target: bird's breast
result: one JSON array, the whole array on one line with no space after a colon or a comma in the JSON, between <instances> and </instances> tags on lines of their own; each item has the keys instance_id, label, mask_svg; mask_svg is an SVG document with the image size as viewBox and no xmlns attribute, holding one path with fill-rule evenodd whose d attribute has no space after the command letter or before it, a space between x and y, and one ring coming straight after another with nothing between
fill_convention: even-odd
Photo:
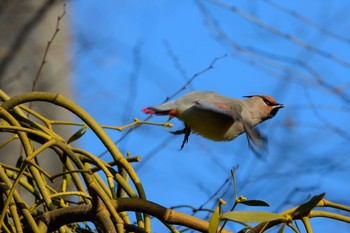
<instances>
[{"instance_id":1,"label":"bird's breast","mask_svg":"<svg viewBox=\"0 0 350 233\"><path fill-rule=\"evenodd\" d=\"M244 132L243 126L240 121L236 121L232 118L219 113L203 109L200 109L193 106L188 108L184 110L179 110L177 117L187 125L193 131L206 138L216 141L228 141L232 140Z\"/></svg>"}]
</instances>

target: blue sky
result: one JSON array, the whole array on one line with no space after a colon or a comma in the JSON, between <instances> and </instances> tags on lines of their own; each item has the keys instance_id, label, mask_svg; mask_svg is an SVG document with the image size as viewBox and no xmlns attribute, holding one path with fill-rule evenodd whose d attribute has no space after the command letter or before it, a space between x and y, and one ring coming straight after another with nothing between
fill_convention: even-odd
<instances>
[{"instance_id":1,"label":"blue sky","mask_svg":"<svg viewBox=\"0 0 350 233\"><path fill-rule=\"evenodd\" d=\"M197 77L180 95L193 90L209 90L237 98L253 94L269 94L287 106L273 118L258 127L269 139L269 152L265 161L257 159L248 148L245 136L241 136L232 142L213 142L196 135L191 135L189 143L179 152L182 136L174 136L161 127L145 125L135 130L117 145L121 151L142 156L142 161L134 166L144 186L149 199L167 207L185 204L198 208L214 193L230 174L230 169L239 165L236 175L238 192L250 199L260 199L270 203L271 208L258 210L281 211L301 203L311 196L324 192L329 200L349 205L349 135L348 131L349 105L349 90L350 36L346 33L350 30L349 3L345 1L284 1L282 5L276 5L278 1L150 1L104 1L76 0L67 5L72 23L74 66L73 76L76 100L103 125L121 125L131 122L135 116L140 119L147 117L140 111L143 107L160 103L183 87L187 80L208 67L215 58L228 54L225 58L218 60L212 69ZM350 229L346 224L333 221L316 219L311 221L315 232L330 232L328 227L336 227L340 233ZM98 155L103 151L103 147L92 143L93 137L84 137L81 142L83 147ZM108 131L112 138L117 141L124 133ZM222 197L232 206L232 191ZM154 223L154 232L162 232L162 225ZM151 121L164 122L166 117L153 117ZM173 120L176 129L182 129L182 122ZM286 11L294 12L295 17ZM103 159L110 161L107 155ZM212 208L212 202L207 207Z\"/></svg>"}]
</instances>

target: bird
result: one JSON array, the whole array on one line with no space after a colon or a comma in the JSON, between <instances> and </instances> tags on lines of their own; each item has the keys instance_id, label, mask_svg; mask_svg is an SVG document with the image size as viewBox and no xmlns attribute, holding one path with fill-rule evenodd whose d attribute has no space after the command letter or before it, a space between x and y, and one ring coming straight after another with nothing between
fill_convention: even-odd
<instances>
[{"instance_id":1,"label":"bird","mask_svg":"<svg viewBox=\"0 0 350 233\"><path fill-rule=\"evenodd\" d=\"M175 117L184 122L185 126L184 130L179 130L171 133L178 134L185 134L181 150L188 141L191 131L213 141L231 141L241 134L246 133L249 146L255 153L257 148L265 148L266 139L254 126L274 117L281 108L286 106L277 102L273 97L266 95L255 95L243 96L247 99L239 99L227 97L210 91L192 91L173 101L167 102L157 105L143 108L142 111L147 114L164 115L168 115L170 120Z\"/></svg>"}]
</instances>

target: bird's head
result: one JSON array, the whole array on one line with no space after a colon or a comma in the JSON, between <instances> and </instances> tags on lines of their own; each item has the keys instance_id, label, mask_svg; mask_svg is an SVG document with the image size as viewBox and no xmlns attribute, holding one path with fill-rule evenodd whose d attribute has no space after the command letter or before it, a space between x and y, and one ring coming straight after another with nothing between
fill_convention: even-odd
<instances>
[{"instance_id":1,"label":"bird's head","mask_svg":"<svg viewBox=\"0 0 350 233\"><path fill-rule=\"evenodd\" d=\"M250 108L251 114L255 116L256 117L261 119L261 121L264 121L273 117L277 114L278 110L284 107L285 107L285 105L278 103L273 97L266 95L251 95L249 96L243 96L250 99L247 100L247 101Z\"/></svg>"}]
</instances>

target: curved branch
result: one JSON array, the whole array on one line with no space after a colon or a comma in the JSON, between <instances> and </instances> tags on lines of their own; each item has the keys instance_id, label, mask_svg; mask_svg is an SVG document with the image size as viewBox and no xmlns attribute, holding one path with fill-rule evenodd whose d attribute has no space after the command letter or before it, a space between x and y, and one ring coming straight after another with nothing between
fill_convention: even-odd
<instances>
[{"instance_id":1,"label":"curved branch","mask_svg":"<svg viewBox=\"0 0 350 233\"><path fill-rule=\"evenodd\" d=\"M57 230L62 226L71 223L77 222L90 221L96 223L100 229L104 232L117 233L114 225L107 210L103 207L98 210L94 209L92 205L85 205L73 206L46 212L41 215L41 216L37 218L38 222L39 229L43 232L51 232ZM28 229L24 229L24 232L27 232Z\"/></svg>"},{"instance_id":2,"label":"curved branch","mask_svg":"<svg viewBox=\"0 0 350 233\"><path fill-rule=\"evenodd\" d=\"M145 191L136 173L133 168L108 136L104 130L99 125L94 118L93 118L84 110L78 105L72 101L66 98L59 94L44 92L28 92L30 93L25 93L15 96L10 99L5 101L1 106L6 110L9 110L21 104L34 101L40 101L49 102L56 105L66 109L74 114L82 120L90 128L101 141L105 146L119 166L123 167L129 175L137 190L140 198L146 199ZM145 225L147 229L150 229L150 221L149 217L145 216ZM62 142L62 146L61 150L65 148ZM61 142L57 142L58 145ZM66 153L69 151L65 151Z\"/></svg>"},{"instance_id":3,"label":"curved branch","mask_svg":"<svg viewBox=\"0 0 350 233\"><path fill-rule=\"evenodd\" d=\"M96 135L110 152L116 162L120 165L125 168L136 187L138 191L141 198L145 198L145 193L140 181L137 175L132 167L118 149L113 142L107 135L104 131L92 117L84 110L79 106L72 101L59 94L44 92L28 92L15 96L10 99L5 101L1 106L7 111L21 104L34 101L40 101L49 102L64 108L73 113L83 121L93 130Z\"/></svg>"},{"instance_id":4,"label":"curved branch","mask_svg":"<svg viewBox=\"0 0 350 233\"><path fill-rule=\"evenodd\" d=\"M112 203L115 207L117 211L135 211L144 213L153 216L157 218L161 221L170 224L181 225L200 232L208 232L209 223L208 222L190 215L175 211L176 210L166 208L156 203L136 198L120 198L112 201ZM224 229L220 232L225 233L231 232Z\"/></svg>"},{"instance_id":5,"label":"curved branch","mask_svg":"<svg viewBox=\"0 0 350 233\"><path fill-rule=\"evenodd\" d=\"M46 212L37 218L39 229L45 231L53 231L58 229L62 226L70 223L88 221L94 222L96 224L105 232L116 232L115 227L112 222L108 211L103 205L99 205L99 209L95 210L92 205L84 204L85 205L73 206ZM164 223L184 226L200 232L208 232L209 223L196 217L181 213L171 209L166 208L162 206L152 202L137 198L120 198L118 199L112 200L112 204L117 212L130 211L135 211L154 216ZM125 229L132 229L136 232L144 232L144 230L133 225L125 224ZM229 233L230 231L223 229L221 233ZM26 233L28 229L24 229Z\"/></svg>"}]
</instances>

